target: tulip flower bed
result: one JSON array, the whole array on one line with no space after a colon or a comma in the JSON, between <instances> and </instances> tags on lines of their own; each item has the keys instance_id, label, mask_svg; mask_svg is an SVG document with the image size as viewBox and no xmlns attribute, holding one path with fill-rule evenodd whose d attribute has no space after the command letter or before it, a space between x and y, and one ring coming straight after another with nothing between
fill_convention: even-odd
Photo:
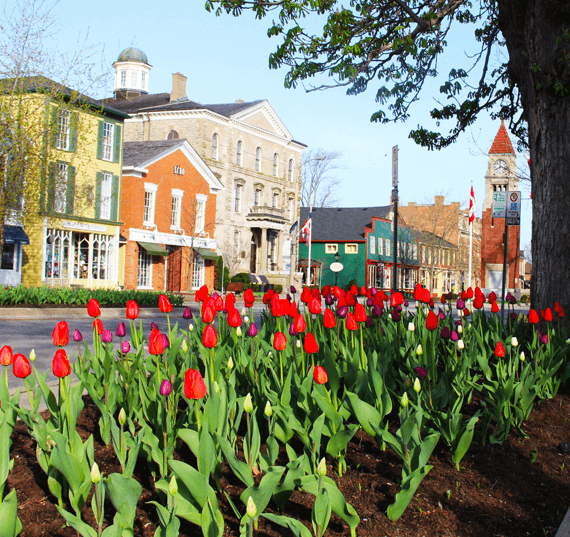
<instances>
[{"instance_id":1,"label":"tulip flower bed","mask_svg":"<svg viewBox=\"0 0 570 537\"><path fill-rule=\"evenodd\" d=\"M57 396L51 393L43 376L25 358L5 347L0 351L0 362L26 381L27 394L8 396L9 375L0 385L2 450L0 454L0 535L41 535L39 528L54 520L45 534L97 536L142 535L298 535L536 535L555 530L570 502L564 459L558 452L567 441L565 421L570 405L567 396L558 393L570 374L562 307L542 312L541 333L533 309L528 319L510 317L506 325L465 303L471 297L476 307L486 300L478 290L453 304L435 305L426 290L417 287L415 297L419 304L417 316L409 314L403 296L367 289L344 291L336 288L285 298L267 293L261 328L251 322L252 293L244 293L246 312L238 311L232 294L225 299L199 290L200 315L197 319L188 308L175 323L170 301L162 295L158 306L168 314L168 330L142 326L137 303L127 303L130 339L122 322L115 333L99 330L99 305L91 300L87 310L94 319L94 345L90 349L75 332L76 352L64 322L55 327L53 373L61 379ZM40 516L28 505L37 498L28 486L33 480L39 492ZM29 397L31 410L21 407L19 397ZM42 398L48 410L41 415L37 409ZM71 385L71 372L79 382Z\"/></svg>"}]
</instances>

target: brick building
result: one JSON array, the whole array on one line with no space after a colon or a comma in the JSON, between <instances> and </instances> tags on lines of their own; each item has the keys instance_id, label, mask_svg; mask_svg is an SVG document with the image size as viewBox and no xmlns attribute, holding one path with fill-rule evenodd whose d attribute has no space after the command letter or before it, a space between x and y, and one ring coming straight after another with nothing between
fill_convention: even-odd
<instances>
[{"instance_id":1,"label":"brick building","mask_svg":"<svg viewBox=\"0 0 570 537\"><path fill-rule=\"evenodd\" d=\"M502 285L503 261L504 249L503 245L506 222L505 218L492 218L493 193L498 192L510 192L519 190L519 183L516 165L516 156L503 121L501 125L490 149L488 167L485 177L485 197L482 208L483 213L481 249L481 275L482 287L490 289L500 289ZM508 226L507 279L506 288L513 289L520 287L519 271L520 237L520 226Z\"/></svg>"},{"instance_id":2,"label":"brick building","mask_svg":"<svg viewBox=\"0 0 570 537\"><path fill-rule=\"evenodd\" d=\"M125 287L131 289L153 289L158 291L189 292L206 284L213 289L216 256L215 227L216 197L224 187L187 141L183 139L168 140L125 143L123 159L123 185L121 202L122 234L127 240L122 246L125 250Z\"/></svg>"}]
</instances>

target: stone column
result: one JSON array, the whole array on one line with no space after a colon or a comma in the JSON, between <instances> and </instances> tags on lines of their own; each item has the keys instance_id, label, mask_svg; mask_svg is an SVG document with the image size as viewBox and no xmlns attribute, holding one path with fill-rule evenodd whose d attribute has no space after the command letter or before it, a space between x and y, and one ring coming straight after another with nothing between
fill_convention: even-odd
<instances>
[{"instance_id":1,"label":"stone column","mask_svg":"<svg viewBox=\"0 0 570 537\"><path fill-rule=\"evenodd\" d=\"M261 228L261 250L259 264L259 272L263 273L267 272L267 228Z\"/></svg>"}]
</instances>

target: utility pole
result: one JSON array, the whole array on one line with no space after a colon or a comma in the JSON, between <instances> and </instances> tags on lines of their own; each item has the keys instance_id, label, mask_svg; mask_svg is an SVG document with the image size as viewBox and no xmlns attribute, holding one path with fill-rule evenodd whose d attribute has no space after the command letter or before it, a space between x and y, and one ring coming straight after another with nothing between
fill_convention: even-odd
<instances>
[{"instance_id":1,"label":"utility pole","mask_svg":"<svg viewBox=\"0 0 570 537\"><path fill-rule=\"evenodd\" d=\"M392 147L392 198L394 209L393 223L394 225L394 239L393 263L392 290L398 290L398 282L397 277L398 273L397 266L398 244L398 145Z\"/></svg>"}]
</instances>

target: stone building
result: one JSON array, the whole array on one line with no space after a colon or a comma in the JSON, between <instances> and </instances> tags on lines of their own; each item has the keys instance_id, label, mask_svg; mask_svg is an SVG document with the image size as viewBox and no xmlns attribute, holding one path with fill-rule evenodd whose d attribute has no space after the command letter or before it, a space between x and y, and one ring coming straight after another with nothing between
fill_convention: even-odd
<instances>
[{"instance_id":1,"label":"stone building","mask_svg":"<svg viewBox=\"0 0 570 537\"><path fill-rule=\"evenodd\" d=\"M294 139L267 100L247 102L240 100L233 103L204 105L189 99L186 94L186 77L180 73L174 73L171 93L148 93L150 68L146 54L131 47L122 52L114 65L116 71L114 97L103 102L132 116L125 123L125 142L185 138L220 180L225 189L218 194L216 213L215 237L218 253L223 255L231 274L246 272L266 276L270 282L284 284L290 281L289 272L294 265L291 261L292 242L288 230L297 219L300 195L300 170L304 145Z\"/></svg>"}]
</instances>

